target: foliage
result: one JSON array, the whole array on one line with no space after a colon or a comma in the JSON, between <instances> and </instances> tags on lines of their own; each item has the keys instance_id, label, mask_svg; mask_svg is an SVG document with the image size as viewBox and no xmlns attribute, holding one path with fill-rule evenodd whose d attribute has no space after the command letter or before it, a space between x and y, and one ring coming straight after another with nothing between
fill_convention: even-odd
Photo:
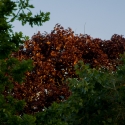
<instances>
[{"instance_id":1,"label":"foliage","mask_svg":"<svg viewBox=\"0 0 125 125\"><path fill-rule=\"evenodd\" d=\"M40 12L40 14L38 15L33 16L31 11L30 9L34 8L33 5L29 5L29 0L21 0L14 2L16 1L8 0L0 0L0 124L3 125L14 125L12 124L18 125L31 124L33 125L35 122L35 118L32 116L25 114L20 115L26 105L25 100L18 100L14 98L13 99L13 94L12 90L14 85L13 83L19 83L21 84L25 78L25 73L29 71L33 68L31 60L19 60L16 58L14 58L12 53L17 51L18 50L20 45L24 43L24 41L28 38L25 36L23 36L22 32L16 33L13 32L13 28L12 23L16 20L17 20L21 21L23 25L27 23L32 26L34 25L38 25L38 26L42 25L42 23L49 20L49 14L51 13L46 13ZM25 10L28 10L28 13L25 12Z\"/></svg>"},{"instance_id":2,"label":"foliage","mask_svg":"<svg viewBox=\"0 0 125 125\"><path fill-rule=\"evenodd\" d=\"M122 36L116 34L112 36L111 40L94 39L88 35L84 34L77 35L70 29L72 28L65 29L61 26L58 23L50 33L46 33L40 34L40 32L32 37L32 39L25 41L25 45L20 47L19 53L14 53L14 57L16 57L20 60L29 59L33 60L34 68L31 72L26 72L26 80L23 84L19 86L15 85L13 92L15 93L14 97L19 99L25 99L27 103L28 107L25 107L25 112L32 113L42 111L43 107L48 107L55 101L59 102L65 99L66 100L71 94L68 85L64 81L68 78L78 78L78 75L75 74L74 66L80 59L86 64L90 64L90 68L98 68L96 69L102 68L110 70L115 70L117 65L121 63L119 59L119 55L125 53L125 38Z\"/></svg>"},{"instance_id":3,"label":"foliage","mask_svg":"<svg viewBox=\"0 0 125 125\"><path fill-rule=\"evenodd\" d=\"M125 55L124 58L124 65L119 65L119 67L117 67L116 72L111 72L107 70L101 69L103 70L96 70L94 67L93 69L88 66L90 65L86 65L81 61L76 65L75 66L76 72L80 77L79 81L77 78L72 78L68 79L70 87L72 94L69 98L69 99L59 104L57 103L53 103L52 106L47 109L44 110L44 112L38 113L37 112L36 117L38 122L39 120L38 125L52 125L50 124L59 125L110 125L124 125L125 123L125 98L124 100L125 94L124 73L122 72L125 72Z\"/></svg>"},{"instance_id":4,"label":"foliage","mask_svg":"<svg viewBox=\"0 0 125 125\"><path fill-rule=\"evenodd\" d=\"M3 125L23 125L27 124L32 125L47 125L51 124L58 125L79 125L83 124L87 125L101 125L99 124L108 125L108 124L121 125L125 123L124 116L125 94L124 76L125 70L125 56L120 61L120 54L123 54L125 50L125 37L114 34L110 40L104 41L100 39L94 39L85 34L75 35L71 28L65 30L65 29L58 24L54 28L54 29L50 34L46 33L42 34L39 33L33 36L31 40L30 40L21 33L14 33L12 29L13 28L12 23L16 20L21 21L23 26L27 23L32 26L35 25L43 25L41 24L49 19L49 13L40 12L39 15L32 16L32 12L30 10L34 6L29 4L29 0L20 0L16 2L9 0L0 0L0 123ZM82 61L78 63L79 59ZM32 68L32 61L34 66ZM28 10L27 14L25 10Z\"/></svg>"}]
</instances>

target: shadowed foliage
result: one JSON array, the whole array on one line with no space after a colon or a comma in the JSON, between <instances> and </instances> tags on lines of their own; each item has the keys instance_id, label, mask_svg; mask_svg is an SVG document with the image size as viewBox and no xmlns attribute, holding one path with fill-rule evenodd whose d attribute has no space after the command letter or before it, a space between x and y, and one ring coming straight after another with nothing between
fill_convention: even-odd
<instances>
[{"instance_id":1,"label":"shadowed foliage","mask_svg":"<svg viewBox=\"0 0 125 125\"><path fill-rule=\"evenodd\" d=\"M24 43L24 41L30 38L28 36L24 36L22 32L17 33L13 31L13 24L16 20L17 21L21 22L24 26L27 22L32 28L34 25L41 26L45 22L49 20L50 12L41 12L41 11L35 15L31 12L34 7L31 3L30 5L30 0L0 0L0 125L27 125L25 124L33 125L35 124L36 118L30 114L26 114L22 113L26 104L24 100L20 100L13 98L14 93L10 90L13 90L14 85L13 83L17 84L15 83L21 84L25 78L25 73L29 71L32 71L33 66L32 65L32 61L30 60L18 60L18 58L13 58L12 53L16 52L19 50L19 46Z\"/></svg>"},{"instance_id":2,"label":"shadowed foliage","mask_svg":"<svg viewBox=\"0 0 125 125\"><path fill-rule=\"evenodd\" d=\"M110 40L102 40L98 38L94 39L90 36L86 34L82 34L78 35L74 34L71 28L65 29L60 25L56 24L53 30L49 33L45 32L41 34L40 32L32 36L32 39L25 41L24 45L20 46L20 50L12 55L20 60L25 60L29 59L33 60L34 67L32 71L26 73L26 77L25 82L21 85L14 83L15 86L13 90L13 96L18 99L23 99L27 102L27 106L25 108L25 113L32 113L40 111L45 107L50 106L54 101L59 102L67 99L71 94L68 87L66 82L63 82L68 78L74 78L79 77L75 73L74 69L74 65L80 60L84 61L85 64L89 64L91 68L95 67L98 69L102 68L110 70L115 70L117 65L120 63L119 58L120 54L122 54L125 50L125 37L118 35L113 35Z\"/></svg>"}]
</instances>

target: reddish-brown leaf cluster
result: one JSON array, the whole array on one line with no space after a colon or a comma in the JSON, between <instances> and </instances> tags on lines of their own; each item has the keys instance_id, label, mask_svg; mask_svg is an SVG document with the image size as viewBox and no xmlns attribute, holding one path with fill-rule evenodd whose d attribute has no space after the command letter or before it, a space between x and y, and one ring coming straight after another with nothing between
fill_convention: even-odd
<instances>
[{"instance_id":1,"label":"reddish-brown leaf cluster","mask_svg":"<svg viewBox=\"0 0 125 125\"><path fill-rule=\"evenodd\" d=\"M15 53L15 58L16 56L19 60L28 59L32 59L34 67L32 71L26 73L26 78L25 82L21 85L15 83L15 86L13 91L14 93L14 97L18 99L25 99L27 103L27 105L25 108L25 112L28 113L32 113L40 111L45 107L46 107L50 106L53 101L57 101L58 102L64 99L66 99L69 97L70 93L69 89L67 85L64 81L66 78L73 77L77 77L75 74L74 70L74 66L79 60L83 60L85 64L86 63L89 63L92 68L95 67L104 67L109 69L114 70L115 68L118 64L119 54L122 54L125 50L125 39L121 36L117 35L113 35L111 39L112 40L108 40L94 39L88 35L85 34L75 35L71 28L65 29L61 26L58 23L54 28L54 29L50 34L46 33L46 32L42 34L41 35L39 31L38 34L34 35L31 40L25 42L25 45L20 47L19 53Z\"/></svg>"}]
</instances>

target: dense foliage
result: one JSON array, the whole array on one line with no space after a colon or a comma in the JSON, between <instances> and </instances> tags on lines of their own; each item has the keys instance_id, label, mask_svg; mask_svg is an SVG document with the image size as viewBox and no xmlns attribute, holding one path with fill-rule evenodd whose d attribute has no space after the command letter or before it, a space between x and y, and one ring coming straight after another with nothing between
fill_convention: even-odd
<instances>
[{"instance_id":1,"label":"dense foliage","mask_svg":"<svg viewBox=\"0 0 125 125\"><path fill-rule=\"evenodd\" d=\"M125 82L125 58L124 54L121 60L120 54L123 54L125 50L125 37L118 35L113 35L110 40L94 39L88 35L84 34L76 35L70 28L65 30L63 27L58 24L54 27L54 29L50 34L46 33L41 34L39 33L33 36L31 40L28 40L28 37L24 37L22 33L14 33L12 23L16 20L21 21L23 26L27 23L32 26L35 25L41 26L43 22L49 21L49 13L40 12L39 15L32 16L32 12L30 10L34 6L29 4L29 0L20 0L15 2L10 0L0 0L0 124L3 125L71 125L124 125L125 121Z\"/></svg>"},{"instance_id":2,"label":"dense foliage","mask_svg":"<svg viewBox=\"0 0 125 125\"><path fill-rule=\"evenodd\" d=\"M34 67L32 71L26 73L26 79L24 83L20 85L16 83L13 91L14 93L14 97L18 99L25 99L27 103L27 107L25 107L25 112L30 113L41 111L46 107L50 106L54 101L59 102L66 99L70 96L71 92L68 86L64 81L68 78L78 78L79 76L75 74L74 66L80 59L86 64L90 64L90 67L99 69L102 68L110 70L115 70L117 65L121 63L119 59L119 55L125 53L125 37L118 35L113 35L110 40L102 40L98 38L94 39L88 35L84 34L77 35L70 29L72 28L65 29L61 26L58 23L50 33L46 33L40 34L40 32L32 37L32 39L25 41L24 45L20 46L20 49L18 53L15 53L12 55L20 60L29 59L33 60Z\"/></svg>"},{"instance_id":3,"label":"dense foliage","mask_svg":"<svg viewBox=\"0 0 125 125\"><path fill-rule=\"evenodd\" d=\"M125 79L124 74L125 76L125 55L123 59L124 65L119 65L114 73L107 70L101 69L103 70L96 70L94 67L93 69L88 66L90 65L85 65L81 60L76 66L75 64L76 74L78 74L80 78L81 79L73 78L68 79L70 87L72 94L69 98L69 99L59 104L57 103L53 103L52 106L47 109L46 109L41 113L37 113L36 117L38 122L36 123L39 125L52 125L50 124L57 125L124 125L125 123L125 82L124 84Z\"/></svg>"},{"instance_id":4,"label":"dense foliage","mask_svg":"<svg viewBox=\"0 0 125 125\"><path fill-rule=\"evenodd\" d=\"M18 100L13 98L13 94L14 94L12 91L13 87L13 83L17 82L18 84L23 82L25 75L24 73L32 69L32 61L30 60L21 60L21 61L16 58L12 57L12 53L17 51L18 50L20 45L24 43L24 41L29 38L28 37L24 37L22 33L14 33L12 23L16 20L17 20L21 21L24 26L27 22L30 26L37 25L39 26L43 24L41 23L48 21L49 19L49 14L51 13L46 13L40 12L40 14L36 15L33 16L31 10L29 9L34 8L33 5L29 5L29 0L20 0L15 2L11 0L0 0L0 124L3 125L21 125L28 124L33 125L35 121L35 117L28 115L23 113L21 117L20 115L23 109L26 104L24 100ZM27 10L27 13L25 13L25 10Z\"/></svg>"}]
</instances>

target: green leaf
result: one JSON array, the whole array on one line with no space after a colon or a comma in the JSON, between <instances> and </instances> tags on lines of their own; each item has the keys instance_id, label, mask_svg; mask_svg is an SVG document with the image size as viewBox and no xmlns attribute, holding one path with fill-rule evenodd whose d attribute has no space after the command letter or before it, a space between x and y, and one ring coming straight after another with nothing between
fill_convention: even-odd
<instances>
[{"instance_id":1,"label":"green leaf","mask_svg":"<svg viewBox=\"0 0 125 125\"><path fill-rule=\"evenodd\" d=\"M35 124L36 118L35 117L27 114L25 114L22 116L23 122L22 120L22 125L37 125Z\"/></svg>"},{"instance_id":2,"label":"green leaf","mask_svg":"<svg viewBox=\"0 0 125 125\"><path fill-rule=\"evenodd\" d=\"M32 5L28 5L29 8L34 8L34 6Z\"/></svg>"}]
</instances>

